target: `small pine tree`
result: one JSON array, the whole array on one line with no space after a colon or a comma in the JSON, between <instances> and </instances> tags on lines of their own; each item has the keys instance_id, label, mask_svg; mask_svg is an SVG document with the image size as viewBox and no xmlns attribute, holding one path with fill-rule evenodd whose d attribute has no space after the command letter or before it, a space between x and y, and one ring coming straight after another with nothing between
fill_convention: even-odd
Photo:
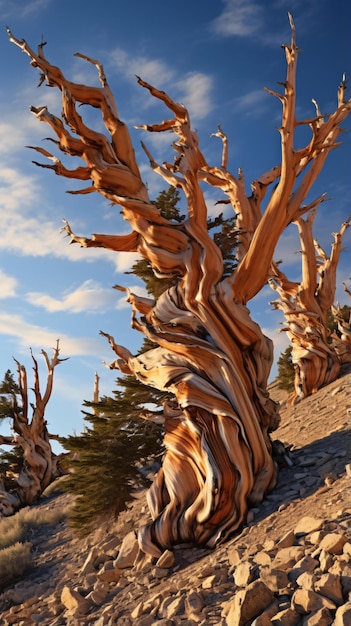
<instances>
[{"instance_id":1,"label":"small pine tree","mask_svg":"<svg viewBox=\"0 0 351 626\"><path fill-rule=\"evenodd\" d=\"M278 365L278 387L291 393L294 389L294 367L292 361L292 346L289 346L280 356L277 363Z\"/></svg>"},{"instance_id":2,"label":"small pine tree","mask_svg":"<svg viewBox=\"0 0 351 626\"><path fill-rule=\"evenodd\" d=\"M23 463L23 449L19 446L13 446L12 450L2 450L0 447L0 481L4 487L5 491L9 491L13 489L17 486L17 478ZM13 396L19 394L20 390L14 379L14 376L9 369L5 372L3 381L0 384L0 424L5 420L12 420L14 416Z\"/></svg>"}]
</instances>

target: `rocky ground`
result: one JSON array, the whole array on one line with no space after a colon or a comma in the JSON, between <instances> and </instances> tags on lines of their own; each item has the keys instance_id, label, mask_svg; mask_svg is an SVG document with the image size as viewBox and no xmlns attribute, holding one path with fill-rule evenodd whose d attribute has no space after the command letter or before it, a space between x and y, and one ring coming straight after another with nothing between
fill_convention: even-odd
<instances>
[{"instance_id":1,"label":"rocky ground","mask_svg":"<svg viewBox=\"0 0 351 626\"><path fill-rule=\"evenodd\" d=\"M0 592L0 625L87 626L152 626L212 626L265 626L269 624L316 626L351 626L351 368L347 368L339 379L295 407L287 407L285 394L272 385L271 395L281 402L281 424L274 437L291 446L292 466L281 468L277 486L259 507L249 511L246 527L240 533L213 551L183 545L176 548L174 553L164 553L158 562L138 556L134 532L148 517L144 492L111 526L104 525L86 539L76 538L66 522L40 529L30 538L35 554L35 567L26 577ZM39 507L65 507L71 496L58 494L40 500Z\"/></svg>"}]
</instances>

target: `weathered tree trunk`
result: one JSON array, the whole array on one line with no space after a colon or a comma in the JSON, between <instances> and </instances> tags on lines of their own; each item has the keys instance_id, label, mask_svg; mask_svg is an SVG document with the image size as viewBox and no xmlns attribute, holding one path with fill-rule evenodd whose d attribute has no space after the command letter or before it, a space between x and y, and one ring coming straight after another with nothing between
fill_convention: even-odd
<instances>
[{"instance_id":1,"label":"weathered tree trunk","mask_svg":"<svg viewBox=\"0 0 351 626\"><path fill-rule=\"evenodd\" d=\"M333 333L332 335L333 345L341 364L350 363L351 361L351 309L350 311L349 320L344 320L339 302L336 307L332 305L331 310L338 327L339 334ZM345 283L343 283L345 292L351 297L351 291L347 287Z\"/></svg>"},{"instance_id":2,"label":"weathered tree trunk","mask_svg":"<svg viewBox=\"0 0 351 626\"><path fill-rule=\"evenodd\" d=\"M54 368L64 359L59 359L59 347L57 341L57 346L50 361L46 352L42 351L48 370L47 382L44 395L40 393L38 366L37 362L32 353L34 376L34 385L35 405L29 404L33 410L32 420L28 416L29 401L28 396L27 375L25 367L16 360L21 401L21 405L18 405L17 396L13 392L13 412L12 425L15 435L6 437L0 435L0 445L20 446L23 451L23 465L17 481L18 486L9 492L0 489L0 516L8 516L13 514L22 507L33 504L40 496L48 485L62 473L59 463L60 456L53 453L49 439L58 439L58 435L53 435L48 432L45 416L46 407L52 392Z\"/></svg>"},{"instance_id":3,"label":"weathered tree trunk","mask_svg":"<svg viewBox=\"0 0 351 626\"><path fill-rule=\"evenodd\" d=\"M50 86L56 86L62 93L63 121L49 113L45 107L31 109L39 120L49 124L57 136L57 145L66 154L81 157L86 165L69 171L57 157L41 147L34 149L54 162L45 166L59 175L92 182L90 186L74 193L99 192L114 204L119 204L132 229L129 235L94 234L91 238L76 236L66 222L65 230L72 240L84 247L102 247L117 251L137 251L150 262L157 276L177 276L178 284L167 291L156 301L127 294L133 308L132 324L159 346L137 357L107 336L118 358L111 366L133 374L145 383L175 393L176 407L166 406L164 411L166 456L149 497L153 522L140 530L139 539L143 550L157 556L178 542L187 541L214 546L242 523L251 504L259 502L274 485L277 476L269 433L277 424L276 406L269 398L266 387L272 361L272 343L251 319L246 303L257 294L267 281L276 243L286 226L309 209L301 205L338 138L341 123L350 112L351 102L345 102L345 80L340 85L336 113L307 120L312 132L311 142L303 149L294 150L296 65L297 55L294 26L291 18L292 45L286 45L287 73L283 94L273 93L282 102L281 163L253 182L251 197L246 196L242 171L237 178L228 171L228 140L220 128L216 134L223 143L222 164L209 166L199 148L198 138L191 128L188 110L139 77L137 82L168 108L172 116L159 124L138 127L150 132L173 131L176 157L173 163L157 164L148 149L143 146L152 167L167 183L183 190L188 206L188 216L181 224L165 220L150 199L140 174L127 128L120 119L102 67L97 61L83 57L97 67L102 88L77 85L67 80L59 69L46 61L41 44L37 55L24 40L16 40L9 31L10 40L25 52ZM236 214L240 235L237 253L238 265L232 276L223 279L223 258L207 229L207 210L202 187L204 182L219 189ZM77 111L76 102L99 107L108 135L88 129ZM276 183L262 216L261 203L271 183Z\"/></svg>"},{"instance_id":4,"label":"weathered tree trunk","mask_svg":"<svg viewBox=\"0 0 351 626\"><path fill-rule=\"evenodd\" d=\"M277 266L273 266L273 276L270 281L271 287L278 293L279 298L270 304L284 313L286 326L281 330L286 331L292 346L292 359L295 369L294 392L290 400L291 403L299 401L337 378L339 374L341 362L327 326L327 314L334 302L336 287L336 272L342 246L343 235L351 222L351 218L343 223L339 232L334 234L334 241L329 258L313 236L312 228L316 212L315 208L310 211L306 219L300 218L296 221L301 242L302 276L301 282L290 282Z\"/></svg>"}]
</instances>

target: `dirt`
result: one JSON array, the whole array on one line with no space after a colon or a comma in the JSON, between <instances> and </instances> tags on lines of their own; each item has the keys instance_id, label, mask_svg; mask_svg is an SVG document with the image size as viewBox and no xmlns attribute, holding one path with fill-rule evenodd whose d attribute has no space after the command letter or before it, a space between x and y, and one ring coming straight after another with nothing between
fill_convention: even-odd
<instances>
[{"instance_id":1,"label":"dirt","mask_svg":"<svg viewBox=\"0 0 351 626\"><path fill-rule=\"evenodd\" d=\"M344 366L340 378L295 406L289 406L286 395L274 382L270 387L271 396L280 403L281 423L273 438L278 439L290 448L292 465L280 469L277 487L260 506L249 512L248 523L241 532L213 551L183 546L175 549L176 561L174 573L186 575L189 580L205 568L208 561L220 563L225 557L230 546L238 544L243 540L257 550L269 538L275 540L289 531L304 517L312 515L332 520L351 510L351 365ZM133 530L148 519L145 495L143 491L131 506L113 523L100 525L99 529L84 539L77 539L66 520L52 526L43 526L32 532L28 539L33 543L34 569L21 579L0 593L0 624L9 622L1 622L1 613L6 614L11 607L24 603L35 595L44 605L48 598L59 600L60 590L67 584L82 584L81 570L89 552L113 534L122 540L128 531ZM66 508L73 498L67 494L57 493L43 498L36 506L44 511L48 508ZM132 607L133 599L128 599Z\"/></svg>"}]
</instances>

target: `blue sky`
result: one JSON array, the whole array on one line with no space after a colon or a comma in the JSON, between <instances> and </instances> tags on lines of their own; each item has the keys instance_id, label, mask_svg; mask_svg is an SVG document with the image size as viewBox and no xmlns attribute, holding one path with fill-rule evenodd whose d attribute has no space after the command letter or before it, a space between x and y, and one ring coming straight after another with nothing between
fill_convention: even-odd
<instances>
[{"instance_id":1,"label":"blue sky","mask_svg":"<svg viewBox=\"0 0 351 626\"><path fill-rule=\"evenodd\" d=\"M285 56L280 44L291 41L287 11L293 13L300 50L298 69L297 115L300 120L314 116L313 97L325 114L335 109L337 88L344 71L351 77L351 5L349 0L272 0L205 0L201 2L145 0L104 2L55 0L0 0L1 93L0 98L0 222L0 377L9 368L15 373L14 357L24 363L31 377L30 347L37 356L44 386L46 375L41 348L50 352L59 337L62 357L70 358L56 368L53 394L47 412L50 431L64 435L83 430L82 401L92 398L94 372L99 372L101 394L111 394L117 373L103 367L102 361L113 361L113 355L99 330L113 334L116 341L136 352L143 338L130 329L130 308L112 287L116 283L139 289L136 280L124 274L134 259L129 255L71 247L59 231L66 217L75 233L88 236L94 232L124 233L128 227L120 221L119 211L97 195L73 196L64 192L82 186L31 164L39 156L24 146L41 144L51 131L28 111L30 106L46 105L53 114L61 111L58 91L43 86L38 90L38 71L29 66L28 57L7 40L6 24L17 38L25 38L34 49L44 38L46 56L72 80L97 84L95 68L73 55L77 51L99 60L103 64L122 119L129 125L141 170L153 200L166 184L150 170L138 143L143 139L159 161L172 159L169 137L154 137L133 129L133 125L161 121L168 113L136 83L136 73L187 106L208 162L216 166L220 161L221 142L210 137L220 123L229 138L230 168L235 175L242 166L249 192L250 181L280 162L278 131L281 112L278 100L264 92L263 87L277 90L277 82L285 80ZM332 200L321 205L315 223L315 234L328 254L333 235L351 211L351 134L343 133L343 146L332 152L312 194L312 198L326 191ZM283 318L268 305L275 295L267 286L249 306L253 317L276 343L275 362L288 341L277 330ZM275 258L284 260L283 270L293 279L298 279L300 267L295 227L288 228L278 247ZM351 228L344 238L345 247L339 269L337 300L347 303L341 283L350 277ZM206 198L210 215L215 215L216 192L207 187ZM307 141L304 130L299 141Z\"/></svg>"}]
</instances>

